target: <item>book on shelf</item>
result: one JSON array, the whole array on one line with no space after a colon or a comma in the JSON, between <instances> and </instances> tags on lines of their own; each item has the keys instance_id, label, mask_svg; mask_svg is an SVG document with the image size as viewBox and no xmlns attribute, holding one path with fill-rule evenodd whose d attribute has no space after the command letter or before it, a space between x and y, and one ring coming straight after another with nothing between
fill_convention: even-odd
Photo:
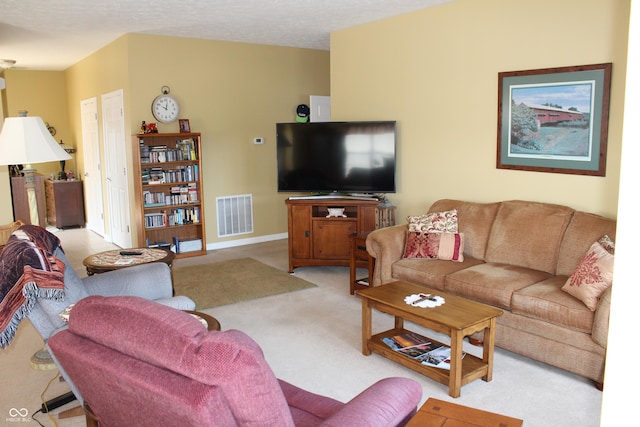
<instances>
[{"instance_id":1,"label":"book on shelf","mask_svg":"<svg viewBox=\"0 0 640 427\"><path fill-rule=\"evenodd\" d=\"M451 351L449 346L433 342L427 338L412 332L408 332L403 334L382 338L382 342L394 350L407 356L425 365L450 370L450 359ZM463 352L462 357L467 353Z\"/></svg>"}]
</instances>

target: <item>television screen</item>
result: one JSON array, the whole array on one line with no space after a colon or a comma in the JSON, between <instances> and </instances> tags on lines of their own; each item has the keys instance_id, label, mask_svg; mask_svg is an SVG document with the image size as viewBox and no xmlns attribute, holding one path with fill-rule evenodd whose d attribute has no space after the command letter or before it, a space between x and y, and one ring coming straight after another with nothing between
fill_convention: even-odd
<instances>
[{"instance_id":1,"label":"television screen","mask_svg":"<svg viewBox=\"0 0 640 427\"><path fill-rule=\"evenodd\" d=\"M367 122L323 122L301 123L278 123L276 127L278 180L278 192L343 193L357 194L388 193L395 192L396 136L395 121L371 121Z\"/></svg>"}]
</instances>

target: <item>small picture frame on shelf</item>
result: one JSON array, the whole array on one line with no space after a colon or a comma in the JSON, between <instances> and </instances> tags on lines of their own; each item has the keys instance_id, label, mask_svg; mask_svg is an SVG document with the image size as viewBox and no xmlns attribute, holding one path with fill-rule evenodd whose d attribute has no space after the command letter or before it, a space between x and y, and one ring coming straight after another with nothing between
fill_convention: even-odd
<instances>
[{"instance_id":1,"label":"small picture frame on shelf","mask_svg":"<svg viewBox=\"0 0 640 427\"><path fill-rule=\"evenodd\" d=\"M189 119L179 119L179 125L180 133L189 133L191 132L190 127Z\"/></svg>"}]
</instances>

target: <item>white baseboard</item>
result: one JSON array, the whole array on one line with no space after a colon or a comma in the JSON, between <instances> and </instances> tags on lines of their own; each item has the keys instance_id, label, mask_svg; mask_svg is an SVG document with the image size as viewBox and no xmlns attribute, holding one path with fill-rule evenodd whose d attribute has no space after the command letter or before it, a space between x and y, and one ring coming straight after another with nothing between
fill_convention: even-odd
<instances>
[{"instance_id":1,"label":"white baseboard","mask_svg":"<svg viewBox=\"0 0 640 427\"><path fill-rule=\"evenodd\" d=\"M207 243L206 248L208 250L220 249L241 246L252 244L284 239L288 239L288 233L281 233L279 234L269 235L250 238L233 240L213 243Z\"/></svg>"}]
</instances>

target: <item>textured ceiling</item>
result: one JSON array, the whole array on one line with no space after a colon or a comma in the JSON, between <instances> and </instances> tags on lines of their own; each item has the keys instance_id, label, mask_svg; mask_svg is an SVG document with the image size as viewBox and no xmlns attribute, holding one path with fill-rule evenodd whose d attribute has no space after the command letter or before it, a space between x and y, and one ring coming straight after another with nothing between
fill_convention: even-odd
<instances>
[{"instance_id":1,"label":"textured ceiling","mask_svg":"<svg viewBox=\"0 0 640 427\"><path fill-rule=\"evenodd\" d=\"M126 33L138 33L254 43L328 50L330 32L445 3L451 0L180 0L52 0L0 0L0 58L16 59L15 68L61 70L75 63Z\"/></svg>"}]
</instances>

